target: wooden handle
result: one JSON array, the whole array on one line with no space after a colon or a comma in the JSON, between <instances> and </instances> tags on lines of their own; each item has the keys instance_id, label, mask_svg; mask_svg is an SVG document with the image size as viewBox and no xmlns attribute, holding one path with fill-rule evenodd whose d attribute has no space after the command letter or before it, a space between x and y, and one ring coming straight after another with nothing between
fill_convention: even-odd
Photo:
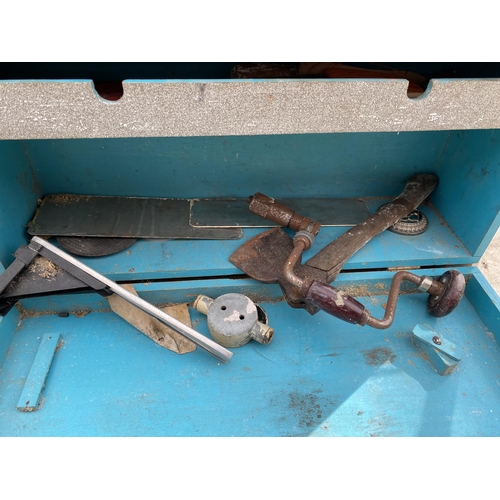
<instances>
[{"instance_id":1,"label":"wooden handle","mask_svg":"<svg viewBox=\"0 0 500 500\"><path fill-rule=\"evenodd\" d=\"M342 291L325 283L318 281L313 281L306 294L306 300L310 301L318 307L329 314L349 323L358 324L358 323L365 324L365 308L361 303Z\"/></svg>"}]
</instances>

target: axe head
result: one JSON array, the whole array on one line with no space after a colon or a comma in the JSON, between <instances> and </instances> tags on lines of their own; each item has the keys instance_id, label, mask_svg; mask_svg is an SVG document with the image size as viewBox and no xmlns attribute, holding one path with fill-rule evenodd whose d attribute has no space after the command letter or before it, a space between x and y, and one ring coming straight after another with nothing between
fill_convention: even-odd
<instances>
[{"instance_id":1,"label":"axe head","mask_svg":"<svg viewBox=\"0 0 500 500\"><path fill-rule=\"evenodd\" d=\"M250 239L239 247L229 258L230 262L252 278L267 283L279 283L284 296L290 306L296 308L304 308L312 315L320 309L306 301L298 289L287 281L283 272L285 264L293 249L293 240L281 228L277 227L259 234ZM324 279L323 274L314 269L302 265L298 262L294 270L300 278Z\"/></svg>"}]
</instances>

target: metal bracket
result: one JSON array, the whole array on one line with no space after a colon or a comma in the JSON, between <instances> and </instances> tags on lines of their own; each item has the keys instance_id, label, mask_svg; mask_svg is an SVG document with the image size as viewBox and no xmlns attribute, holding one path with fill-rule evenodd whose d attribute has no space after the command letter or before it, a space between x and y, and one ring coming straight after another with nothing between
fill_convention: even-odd
<instances>
[{"instance_id":1,"label":"metal bracket","mask_svg":"<svg viewBox=\"0 0 500 500\"><path fill-rule=\"evenodd\" d=\"M413 330L411 337L414 342L427 356L430 362L439 374L444 376L450 374L456 367L463 356L455 344L444 338L427 324L421 324L416 326Z\"/></svg>"}]
</instances>

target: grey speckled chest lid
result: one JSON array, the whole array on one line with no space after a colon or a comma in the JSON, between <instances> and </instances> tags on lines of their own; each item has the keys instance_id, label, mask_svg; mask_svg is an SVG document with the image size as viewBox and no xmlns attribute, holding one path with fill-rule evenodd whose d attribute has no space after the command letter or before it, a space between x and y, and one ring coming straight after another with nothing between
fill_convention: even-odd
<instances>
[{"instance_id":1,"label":"grey speckled chest lid","mask_svg":"<svg viewBox=\"0 0 500 500\"><path fill-rule=\"evenodd\" d=\"M115 102L104 100L95 92L92 81L0 81L0 139L116 138L123 137L204 136L258 135L349 132L393 132L435 130L485 129L500 127L500 79L432 80L425 94L415 99L407 98L407 80L322 80L143 81L123 81L123 98Z\"/></svg>"}]
</instances>

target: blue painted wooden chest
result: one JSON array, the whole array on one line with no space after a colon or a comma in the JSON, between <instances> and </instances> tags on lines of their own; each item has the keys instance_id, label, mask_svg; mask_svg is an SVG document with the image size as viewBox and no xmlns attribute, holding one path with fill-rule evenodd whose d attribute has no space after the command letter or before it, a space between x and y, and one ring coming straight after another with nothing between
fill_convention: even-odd
<instances>
[{"instance_id":1,"label":"blue painted wooden chest","mask_svg":"<svg viewBox=\"0 0 500 500\"><path fill-rule=\"evenodd\" d=\"M500 300L476 266L500 224L500 81L484 79L432 80L425 94L413 100L407 96L405 80L206 80L130 80L123 82L123 97L113 102L98 96L90 80L44 81L0 81L0 272L11 266L16 250L30 241L29 226L43 200L50 196L115 197L185 200L189 205L189 226L236 228L242 233L233 239L140 238L127 249L103 257L77 257L86 265L115 282L132 284L140 297L155 305L187 303L194 330L210 338L206 316L192 307L199 294L215 298L227 293L244 293L264 310L275 333L269 345L252 341L234 349L227 365L200 349L180 355L158 345L111 310L107 299L89 290L23 298L0 319L0 435L9 436L500 436ZM268 229L265 224L248 228L244 214L233 207L257 192L285 200L333 200L341 212L325 222L303 261L401 193L408 178L421 172L437 175L440 184L420 208L429 221L427 231L413 237L384 230L348 259L333 284L357 300L379 319L384 315L391 278L403 268L419 276L437 277L454 268L466 277L465 295L455 310L445 317L433 317L426 311L427 293L408 286L399 297L394 323L384 331L345 322L321 311L315 314L288 305L279 286L251 279L229 261L230 255L246 241ZM424 347L431 348L442 361L444 352L416 337L423 325L454 347L453 371L443 374ZM366 211L340 223L343 205L349 207L360 203ZM216 201L225 200L228 208L222 213L209 211ZM36 405L21 401L36 392ZM39 273L48 282L52 275Z\"/></svg>"}]
</instances>

